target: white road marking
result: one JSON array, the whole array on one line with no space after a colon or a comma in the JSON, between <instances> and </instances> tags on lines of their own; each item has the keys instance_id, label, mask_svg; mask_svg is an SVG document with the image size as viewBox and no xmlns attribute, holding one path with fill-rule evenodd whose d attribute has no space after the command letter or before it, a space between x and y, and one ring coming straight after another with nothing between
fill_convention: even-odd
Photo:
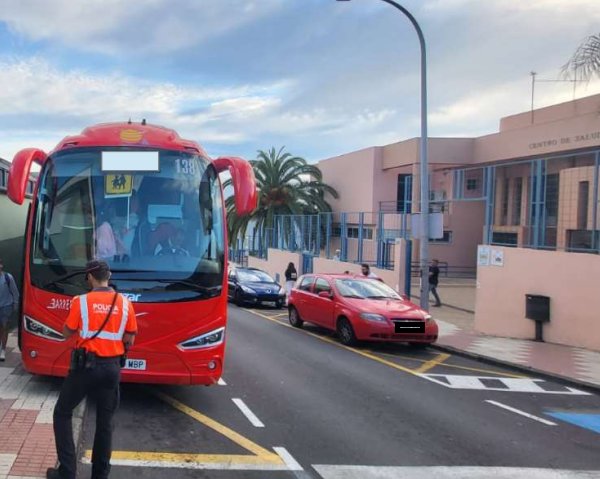
<instances>
[{"instance_id":1,"label":"white road marking","mask_svg":"<svg viewBox=\"0 0 600 479\"><path fill-rule=\"evenodd\" d=\"M524 378L509 378L493 376L446 375L442 374L421 374L420 377L435 383L451 389L463 389L493 391L512 392L519 392L560 395L590 395L590 393L566 386L562 386L564 389L556 391L549 391L542 388L540 384L546 382L542 379ZM492 380L499 381L505 387L495 387L486 385L482 380Z\"/></svg>"},{"instance_id":2,"label":"white road marking","mask_svg":"<svg viewBox=\"0 0 600 479\"><path fill-rule=\"evenodd\" d=\"M447 479L521 479L525 477L529 479L594 479L599 477L600 471L590 471L513 467L438 466L426 467L361 466L326 465L313 465L314 469L320 474L323 479L420 479L424 478Z\"/></svg>"},{"instance_id":3,"label":"white road marking","mask_svg":"<svg viewBox=\"0 0 600 479\"><path fill-rule=\"evenodd\" d=\"M302 471L303 469L302 467L285 448L281 447L273 447L274 451L281 457L290 471Z\"/></svg>"},{"instance_id":4,"label":"white road marking","mask_svg":"<svg viewBox=\"0 0 600 479\"><path fill-rule=\"evenodd\" d=\"M488 403L507 410L539 422L546 425L552 426L556 426L558 424L539 417L525 412L504 404L491 400L484 400Z\"/></svg>"},{"instance_id":5,"label":"white road marking","mask_svg":"<svg viewBox=\"0 0 600 479\"><path fill-rule=\"evenodd\" d=\"M17 457L17 454L0 454L0 477L4 478L8 475Z\"/></svg>"},{"instance_id":6,"label":"white road marking","mask_svg":"<svg viewBox=\"0 0 600 479\"><path fill-rule=\"evenodd\" d=\"M258 418L249 408L242 399L237 398L233 398L232 400L250 422L254 426L260 428L264 428L264 425Z\"/></svg>"},{"instance_id":7,"label":"white road marking","mask_svg":"<svg viewBox=\"0 0 600 479\"><path fill-rule=\"evenodd\" d=\"M225 386L227 385L225 381L224 382L223 378L219 378L218 382L216 383L220 386Z\"/></svg>"},{"instance_id":8,"label":"white road marking","mask_svg":"<svg viewBox=\"0 0 600 479\"><path fill-rule=\"evenodd\" d=\"M153 468L167 468L182 469L205 470L232 470L243 471L247 470L268 471L289 471L287 465L266 464L258 463L260 464L231 462L216 463L210 462L170 461L150 460L111 459L111 465L132 467ZM80 461L85 464L91 464L90 459L84 457Z\"/></svg>"}]
</instances>

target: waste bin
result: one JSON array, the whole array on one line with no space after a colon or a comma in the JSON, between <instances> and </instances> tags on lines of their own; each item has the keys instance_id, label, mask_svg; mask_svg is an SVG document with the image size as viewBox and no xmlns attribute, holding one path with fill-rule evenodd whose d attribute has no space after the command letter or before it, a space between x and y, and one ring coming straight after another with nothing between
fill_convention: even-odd
<instances>
[{"instance_id":1,"label":"waste bin","mask_svg":"<svg viewBox=\"0 0 600 479\"><path fill-rule=\"evenodd\" d=\"M536 322L535 333L535 341L543 341L543 335L542 331L543 323L550 321L550 298L547 296L530 294L526 294L526 318Z\"/></svg>"}]
</instances>

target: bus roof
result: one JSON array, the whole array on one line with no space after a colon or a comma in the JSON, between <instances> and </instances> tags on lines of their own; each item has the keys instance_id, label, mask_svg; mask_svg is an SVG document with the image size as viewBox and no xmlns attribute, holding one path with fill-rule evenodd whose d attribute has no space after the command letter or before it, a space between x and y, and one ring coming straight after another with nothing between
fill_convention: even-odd
<instances>
[{"instance_id":1,"label":"bus roof","mask_svg":"<svg viewBox=\"0 0 600 479\"><path fill-rule=\"evenodd\" d=\"M81 134L64 138L51 153L74 147L83 147L124 146L158 148L196 153L208 158L207 154L197 142L183 139L173 130L161 126L142 123L123 122L121 123L104 123L91 126L84 129Z\"/></svg>"}]
</instances>

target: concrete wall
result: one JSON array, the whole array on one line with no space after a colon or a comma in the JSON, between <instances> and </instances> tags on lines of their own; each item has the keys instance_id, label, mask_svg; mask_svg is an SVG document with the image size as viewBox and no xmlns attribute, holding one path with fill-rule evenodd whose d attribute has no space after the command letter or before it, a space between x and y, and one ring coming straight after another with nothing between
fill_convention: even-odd
<instances>
[{"instance_id":1,"label":"concrete wall","mask_svg":"<svg viewBox=\"0 0 600 479\"><path fill-rule=\"evenodd\" d=\"M327 198L335 212L363 212L376 211L380 208L374 204L374 191L377 186L374 179L376 147L373 147L321 161L317 164L323 175L323 181L337 190L340 199Z\"/></svg>"},{"instance_id":2,"label":"concrete wall","mask_svg":"<svg viewBox=\"0 0 600 479\"><path fill-rule=\"evenodd\" d=\"M275 278L278 273L280 276L280 283L284 282L284 272L289 262L294 262L298 271L303 275L302 266L302 255L298 253L274 249L268 249L268 260L256 258L251 256L248 259L248 266L264 270ZM398 239L394 249L395 255L394 260L395 270L388 270L372 267L371 270L385 281L384 282L401 293L404 293L405 281L406 243L404 240ZM343 262L320 257L315 257L313 260L313 273L342 273L346 271L359 274L361 270L360 264L347 262Z\"/></svg>"},{"instance_id":3,"label":"concrete wall","mask_svg":"<svg viewBox=\"0 0 600 479\"><path fill-rule=\"evenodd\" d=\"M544 326L543 332L545 341L555 343L581 347L600 351L600 298L597 281L600 276L600 256L591 254L578 254L515 248L491 247L504 252L504 266L478 266L478 285L475 310L475 329L483 333L506 337L534 339L535 335L535 323L525 318L525 294L538 294L550 297L551 321Z\"/></svg>"}]
</instances>

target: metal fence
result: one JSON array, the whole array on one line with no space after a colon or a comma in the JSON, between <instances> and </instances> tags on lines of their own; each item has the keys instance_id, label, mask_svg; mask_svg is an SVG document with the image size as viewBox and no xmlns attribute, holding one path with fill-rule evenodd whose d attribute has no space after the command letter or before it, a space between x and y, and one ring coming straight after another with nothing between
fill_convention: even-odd
<instances>
[{"instance_id":1,"label":"metal fence","mask_svg":"<svg viewBox=\"0 0 600 479\"><path fill-rule=\"evenodd\" d=\"M485 218L483 243L507 246L574 252L600 253L600 196L599 187L600 151L591 151L575 154L516 161L492 166L454 170L454 201L485 201Z\"/></svg>"},{"instance_id":2,"label":"metal fence","mask_svg":"<svg viewBox=\"0 0 600 479\"><path fill-rule=\"evenodd\" d=\"M374 213L370 212L350 213L323 213L311 215L285 215L275 216L273 227L260 231L255 231L230 249L230 257L246 254L262 258L266 258L268 248L273 248L344 261L370 264L381 268L394 269L395 238L407 238L410 233L410 222L407 214L390 213L381 211Z\"/></svg>"}]
</instances>

